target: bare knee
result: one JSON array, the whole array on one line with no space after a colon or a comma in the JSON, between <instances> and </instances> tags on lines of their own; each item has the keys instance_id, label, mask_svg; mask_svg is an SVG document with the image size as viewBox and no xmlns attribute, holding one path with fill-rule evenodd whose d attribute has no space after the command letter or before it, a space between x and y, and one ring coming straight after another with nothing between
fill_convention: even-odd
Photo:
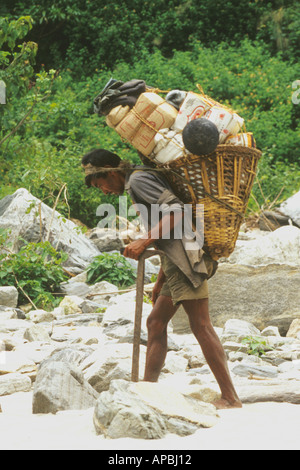
<instances>
[{"instance_id":1,"label":"bare knee","mask_svg":"<svg viewBox=\"0 0 300 470\"><path fill-rule=\"evenodd\" d=\"M152 336L159 336L165 333L167 329L168 322L165 321L161 318L156 315L153 315L151 313L147 320L147 326L148 334Z\"/></svg>"},{"instance_id":2,"label":"bare knee","mask_svg":"<svg viewBox=\"0 0 300 470\"><path fill-rule=\"evenodd\" d=\"M170 320L171 320L177 309L173 304L171 298L164 296L160 296L156 302L152 311L147 320L147 324L148 334L159 336L166 333L168 324Z\"/></svg>"}]
</instances>

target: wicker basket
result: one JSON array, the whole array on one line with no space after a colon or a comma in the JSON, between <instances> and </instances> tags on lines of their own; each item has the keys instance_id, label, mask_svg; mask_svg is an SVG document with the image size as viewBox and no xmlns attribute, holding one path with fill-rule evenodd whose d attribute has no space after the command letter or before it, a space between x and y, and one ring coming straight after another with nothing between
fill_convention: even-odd
<instances>
[{"instance_id":1,"label":"wicker basket","mask_svg":"<svg viewBox=\"0 0 300 470\"><path fill-rule=\"evenodd\" d=\"M195 213L197 204L204 204L204 228L205 248L213 259L217 260L221 257L228 257L234 250L240 227L244 217L256 173L258 162L262 154L258 149L238 146L220 145L212 154L205 156L199 156L191 155L177 159L163 166L166 170L165 175L168 179L176 195L185 203L192 203Z\"/></svg>"}]
</instances>

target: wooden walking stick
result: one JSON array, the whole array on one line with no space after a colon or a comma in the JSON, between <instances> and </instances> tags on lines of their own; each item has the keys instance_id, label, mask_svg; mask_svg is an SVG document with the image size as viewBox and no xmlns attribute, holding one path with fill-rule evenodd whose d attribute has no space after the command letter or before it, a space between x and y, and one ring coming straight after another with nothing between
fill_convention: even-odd
<instances>
[{"instance_id":1,"label":"wooden walking stick","mask_svg":"<svg viewBox=\"0 0 300 470\"><path fill-rule=\"evenodd\" d=\"M139 382L139 368L140 346L141 328L143 307L144 285L145 260L155 255L163 253L158 250L147 250L143 252L138 261L137 277L136 288L136 301L135 320L134 329L133 348L132 365L132 369L131 378L132 382Z\"/></svg>"}]
</instances>

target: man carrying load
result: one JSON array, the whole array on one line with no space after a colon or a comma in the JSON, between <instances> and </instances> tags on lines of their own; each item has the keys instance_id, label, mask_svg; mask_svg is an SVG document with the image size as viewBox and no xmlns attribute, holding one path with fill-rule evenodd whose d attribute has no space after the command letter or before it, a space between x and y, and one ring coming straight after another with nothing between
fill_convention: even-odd
<instances>
[{"instance_id":1,"label":"man carrying load","mask_svg":"<svg viewBox=\"0 0 300 470\"><path fill-rule=\"evenodd\" d=\"M221 399L214 403L217 408L238 408L242 406L231 379L224 350L210 320L209 307L208 279L214 274L217 268L217 262L213 261L199 245L197 249L188 249L183 236L181 239L174 235L183 224L184 204L174 193L167 180L155 169L141 166L135 167L122 161L117 155L102 149L96 149L86 154L81 161L85 172L86 186L99 188L104 194L122 195L125 189L137 207L144 207L147 211L142 211L148 231L147 237L132 242L125 248L124 256L138 260L141 254L150 246L154 246L164 253L161 258L161 269L152 294L153 309L147 320L148 338L144 381L157 382L167 354L167 328L169 322L175 314L181 304L188 316L192 331L200 345L207 362L219 385L222 393ZM151 217L158 206L164 208L159 218ZM152 220L157 220L157 224L151 224Z\"/></svg>"}]
</instances>

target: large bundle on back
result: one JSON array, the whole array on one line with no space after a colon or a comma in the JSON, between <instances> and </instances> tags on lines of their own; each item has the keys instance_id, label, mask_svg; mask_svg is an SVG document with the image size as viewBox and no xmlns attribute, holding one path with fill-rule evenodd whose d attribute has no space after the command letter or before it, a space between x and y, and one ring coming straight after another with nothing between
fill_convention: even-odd
<instances>
[{"instance_id":1,"label":"large bundle on back","mask_svg":"<svg viewBox=\"0 0 300 470\"><path fill-rule=\"evenodd\" d=\"M228 257L234 249L241 224L243 220L253 184L261 152L255 148L255 141L252 134L246 132L244 121L238 114L207 96L202 92L198 93L173 90L166 95L165 99L161 97L162 92L148 87L143 81L135 80L125 83L112 80L95 101L95 110L100 114L105 115L107 124L119 134L121 138L131 143L140 153L144 163L151 161L151 166L166 170L165 174L176 193L184 203L192 203L195 217L200 206L204 205L204 226L205 248L213 258Z\"/></svg>"}]
</instances>

